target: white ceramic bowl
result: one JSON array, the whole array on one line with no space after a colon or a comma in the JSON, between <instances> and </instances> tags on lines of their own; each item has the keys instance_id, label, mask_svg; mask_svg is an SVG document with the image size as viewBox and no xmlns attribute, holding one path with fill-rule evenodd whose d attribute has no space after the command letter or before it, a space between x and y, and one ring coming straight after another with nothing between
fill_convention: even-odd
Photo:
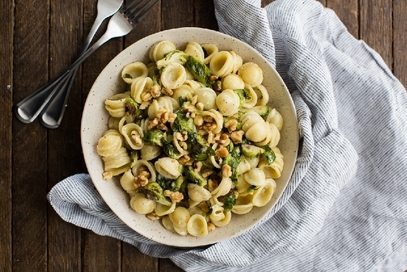
<instances>
[{"instance_id":1,"label":"white ceramic bowl","mask_svg":"<svg viewBox=\"0 0 407 272\"><path fill-rule=\"evenodd\" d=\"M265 216L276 203L284 191L289 180L297 157L298 141L298 132L295 109L289 93L283 81L273 67L254 49L242 41L216 31L198 28L180 28L163 31L146 37L131 45L115 57L104 69L94 83L87 98L83 113L81 131L81 139L84 157L87 168L95 186L107 204L118 217L133 230L150 239L163 244L181 247L193 247L207 245L238 236L251 228ZM122 68L127 64L136 61L148 62L148 51L151 46L162 40L168 40L172 42L179 48L185 48L186 42L195 41L199 43L214 43L222 50L233 50L242 57L244 61L252 61L256 63L262 68L264 75L263 85L270 91L271 105L281 113L284 119L284 126L281 132L281 138L279 146L284 156L285 166L281 177L277 181L277 188L271 201L265 206L261 208L255 208L249 213L241 216L233 214L231 222L225 227L217 228L204 237L198 238L191 236L182 236L169 232L161 225L160 221L152 221L132 210L129 205L129 196L121 187L117 178L107 181L102 179L103 167L102 160L95 150L98 140L106 130L109 116L104 107L104 100L114 94L123 91L124 83L120 76Z\"/></svg>"}]
</instances>

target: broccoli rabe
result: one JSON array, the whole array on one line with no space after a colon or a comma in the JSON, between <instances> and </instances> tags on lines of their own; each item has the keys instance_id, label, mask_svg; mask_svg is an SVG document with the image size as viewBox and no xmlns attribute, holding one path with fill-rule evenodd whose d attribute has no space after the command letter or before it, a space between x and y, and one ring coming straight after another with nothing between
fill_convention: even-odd
<instances>
[{"instance_id":1,"label":"broccoli rabe","mask_svg":"<svg viewBox=\"0 0 407 272\"><path fill-rule=\"evenodd\" d=\"M188 180L193 183L197 184L200 186L204 186L207 184L207 180L200 175L200 173L196 172L191 165L186 167L184 167L184 174L187 180Z\"/></svg>"},{"instance_id":2,"label":"broccoli rabe","mask_svg":"<svg viewBox=\"0 0 407 272\"><path fill-rule=\"evenodd\" d=\"M246 102L247 98L245 91L242 89L234 89L236 90L232 90L238 95L240 101L239 106L239 108L242 108L243 104Z\"/></svg>"},{"instance_id":3,"label":"broccoli rabe","mask_svg":"<svg viewBox=\"0 0 407 272\"><path fill-rule=\"evenodd\" d=\"M187 61L189 57L189 55L183 51L178 50L174 50L165 54L164 58L156 62L157 67L160 69L166 66L171 63L178 63L182 65L184 65Z\"/></svg>"},{"instance_id":4,"label":"broccoli rabe","mask_svg":"<svg viewBox=\"0 0 407 272\"><path fill-rule=\"evenodd\" d=\"M236 203L237 199L239 195L238 191L235 189L231 189L224 197L224 211L226 212L231 210Z\"/></svg>"},{"instance_id":5,"label":"broccoli rabe","mask_svg":"<svg viewBox=\"0 0 407 272\"><path fill-rule=\"evenodd\" d=\"M268 115L270 111L270 107L266 105L260 105L250 108L243 108L238 111L241 113L245 113L251 111L253 111L257 113L262 117L264 118Z\"/></svg>"},{"instance_id":6,"label":"broccoli rabe","mask_svg":"<svg viewBox=\"0 0 407 272\"><path fill-rule=\"evenodd\" d=\"M187 181L182 175L180 176L176 179L170 179L166 178L161 175L157 173L157 177L156 179L157 183L161 186L163 190L168 190L166 189L176 192L182 192L184 193L186 191Z\"/></svg>"},{"instance_id":7,"label":"broccoli rabe","mask_svg":"<svg viewBox=\"0 0 407 272\"><path fill-rule=\"evenodd\" d=\"M125 109L127 114L131 116L133 120L138 120L143 118L144 112L143 110L139 109L139 105L138 104L133 98L129 97L128 96L125 100Z\"/></svg>"},{"instance_id":8,"label":"broccoli rabe","mask_svg":"<svg viewBox=\"0 0 407 272\"><path fill-rule=\"evenodd\" d=\"M174 145L168 142L164 142L166 143L163 143L163 150L166 155L171 158L175 159L179 159L182 155L176 148Z\"/></svg>"},{"instance_id":9,"label":"broccoli rabe","mask_svg":"<svg viewBox=\"0 0 407 272\"><path fill-rule=\"evenodd\" d=\"M186 117L186 113L181 110L179 110L176 112L177 116L174 121L173 124L172 128L174 132L184 132L184 131L189 133L194 132L196 132L196 127L194 123L194 120L191 118Z\"/></svg>"},{"instance_id":10,"label":"broccoli rabe","mask_svg":"<svg viewBox=\"0 0 407 272\"><path fill-rule=\"evenodd\" d=\"M273 150L268 146L263 146L262 148L266 151L263 154L264 157L267 163L268 164L272 164L276 158L276 156Z\"/></svg>"},{"instance_id":11,"label":"broccoli rabe","mask_svg":"<svg viewBox=\"0 0 407 272\"><path fill-rule=\"evenodd\" d=\"M144 143L148 143L153 144L160 146L164 146L164 144L168 142L168 137L166 132L156 129L152 129L154 130L149 130L143 138Z\"/></svg>"},{"instance_id":12,"label":"broccoli rabe","mask_svg":"<svg viewBox=\"0 0 407 272\"><path fill-rule=\"evenodd\" d=\"M256 187L258 186L252 185L247 189L247 193L252 194L260 188Z\"/></svg>"},{"instance_id":13,"label":"broccoli rabe","mask_svg":"<svg viewBox=\"0 0 407 272\"><path fill-rule=\"evenodd\" d=\"M196 133L188 133L188 136L187 143L190 154L196 161L204 161L210 157L211 156L215 155L215 151L213 150L205 139L205 138L200 135Z\"/></svg>"},{"instance_id":14,"label":"broccoli rabe","mask_svg":"<svg viewBox=\"0 0 407 272\"><path fill-rule=\"evenodd\" d=\"M153 72L151 78L152 79L154 84L157 84L161 86L160 78L161 76L162 69L160 69L156 66L154 66L152 70Z\"/></svg>"},{"instance_id":15,"label":"broccoli rabe","mask_svg":"<svg viewBox=\"0 0 407 272\"><path fill-rule=\"evenodd\" d=\"M243 155L244 155L251 158L256 157L264 153L265 151L266 150L262 148L251 144L246 144L246 143L241 145Z\"/></svg>"},{"instance_id":16,"label":"broccoli rabe","mask_svg":"<svg viewBox=\"0 0 407 272\"><path fill-rule=\"evenodd\" d=\"M222 162L222 166L226 164L230 166L232 171L232 175L231 178L235 183L237 180L238 176L237 169L240 162L240 147L238 146L236 146L232 148L231 147L229 153L224 159Z\"/></svg>"},{"instance_id":17,"label":"broccoli rabe","mask_svg":"<svg viewBox=\"0 0 407 272\"><path fill-rule=\"evenodd\" d=\"M224 127L223 127L226 132L227 130L225 124L227 124L229 121L234 120L237 122L236 128L233 130L236 130L237 131L242 129L242 124L239 119L240 118L232 117L224 116L223 119L224 123Z\"/></svg>"},{"instance_id":18,"label":"broccoli rabe","mask_svg":"<svg viewBox=\"0 0 407 272\"><path fill-rule=\"evenodd\" d=\"M136 191L141 194L148 199L154 200L159 203L163 205L170 206L172 203L168 198L164 196L163 191L164 191L162 187L156 182L149 182L147 185L139 187Z\"/></svg>"},{"instance_id":19,"label":"broccoli rabe","mask_svg":"<svg viewBox=\"0 0 407 272\"><path fill-rule=\"evenodd\" d=\"M185 64L185 68L191 73L196 80L208 87L211 87L215 82L215 81L211 79L212 74L210 70L205 64L194 57L190 56L186 62Z\"/></svg>"}]
</instances>

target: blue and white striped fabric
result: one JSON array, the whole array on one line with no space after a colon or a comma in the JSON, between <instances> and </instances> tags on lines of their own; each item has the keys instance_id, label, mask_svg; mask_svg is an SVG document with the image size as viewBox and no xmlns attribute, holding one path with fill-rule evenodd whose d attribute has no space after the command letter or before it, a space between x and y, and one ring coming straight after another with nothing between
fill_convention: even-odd
<instances>
[{"instance_id":1,"label":"blue and white striped fabric","mask_svg":"<svg viewBox=\"0 0 407 272\"><path fill-rule=\"evenodd\" d=\"M407 267L407 143L407 92L393 75L380 56L367 45L351 36L332 10L324 8L319 2L312 0L277 0L263 9L260 0L214 0L220 31L242 39L262 53L277 68L290 90L296 106L302 141L300 153L291 182L280 202L261 225L241 236L205 248L182 250L158 244L135 233L125 225L112 213L94 188L87 174L77 174L58 183L50 192L48 198L55 210L64 220L102 235L108 235L132 244L151 256L171 258L177 265L188 271L404 271Z\"/></svg>"}]
</instances>

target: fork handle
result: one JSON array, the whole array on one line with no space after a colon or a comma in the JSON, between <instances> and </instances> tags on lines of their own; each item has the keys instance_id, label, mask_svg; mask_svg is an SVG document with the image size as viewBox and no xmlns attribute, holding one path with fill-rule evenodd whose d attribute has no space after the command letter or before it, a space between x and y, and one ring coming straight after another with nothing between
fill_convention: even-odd
<instances>
[{"instance_id":1,"label":"fork handle","mask_svg":"<svg viewBox=\"0 0 407 272\"><path fill-rule=\"evenodd\" d=\"M61 87L66 80L70 73L74 70L88 57L99 48L99 47L112 38L110 35L103 35L98 41L81 55L74 63L70 65L66 71L59 76L37 90L21 101L14 107L14 111L16 116L21 122L26 123L30 123L34 121L47 105Z\"/></svg>"},{"instance_id":2,"label":"fork handle","mask_svg":"<svg viewBox=\"0 0 407 272\"><path fill-rule=\"evenodd\" d=\"M61 123L68 103L68 99L78 68L76 68L71 71L69 76L63 85L61 83L61 88L57 91L56 95L51 98L47 103L40 114L39 119L42 125L48 128L53 129L58 128ZM96 33L102 23L109 15L99 13L95 20L81 50L80 55L84 54L88 48Z\"/></svg>"}]
</instances>

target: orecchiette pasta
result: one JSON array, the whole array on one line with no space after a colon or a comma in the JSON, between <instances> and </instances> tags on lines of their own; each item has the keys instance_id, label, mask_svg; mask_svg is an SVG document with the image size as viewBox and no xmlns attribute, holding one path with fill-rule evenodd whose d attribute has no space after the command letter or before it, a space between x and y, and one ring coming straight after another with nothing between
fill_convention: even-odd
<instances>
[{"instance_id":1,"label":"orecchiette pasta","mask_svg":"<svg viewBox=\"0 0 407 272\"><path fill-rule=\"evenodd\" d=\"M104 167L103 178L107 180L115 176L120 177L120 185L130 198L129 205L137 213L146 215L150 219L159 218L164 228L174 233L199 237L205 236L214 229L225 226L231 222L233 214L246 214L257 208L269 204L278 184L274 181L280 177L284 166L284 158L278 146L283 125L283 117L278 110L269 106L270 99L268 90L262 85L263 71L256 63L243 61L242 57L232 50L221 50L213 43L202 44L192 41L186 44L185 48L177 48L172 42L165 40L152 46L149 51L150 63L134 62L124 66L120 76L127 85L123 92L106 98L104 105L110 116L108 128L98 141L96 151L101 156Z\"/></svg>"},{"instance_id":2,"label":"orecchiette pasta","mask_svg":"<svg viewBox=\"0 0 407 272\"><path fill-rule=\"evenodd\" d=\"M148 73L148 69L146 65L144 63L140 62L136 62L128 64L124 67L121 74L122 78L127 84L131 84L135 78L140 77L147 77Z\"/></svg>"},{"instance_id":3,"label":"orecchiette pasta","mask_svg":"<svg viewBox=\"0 0 407 272\"><path fill-rule=\"evenodd\" d=\"M251 62L246 62L248 63L245 63L240 67L238 71L238 75L242 78L244 82L253 87L257 87L258 86L262 83L263 79L263 73L260 67L255 63Z\"/></svg>"}]
</instances>

